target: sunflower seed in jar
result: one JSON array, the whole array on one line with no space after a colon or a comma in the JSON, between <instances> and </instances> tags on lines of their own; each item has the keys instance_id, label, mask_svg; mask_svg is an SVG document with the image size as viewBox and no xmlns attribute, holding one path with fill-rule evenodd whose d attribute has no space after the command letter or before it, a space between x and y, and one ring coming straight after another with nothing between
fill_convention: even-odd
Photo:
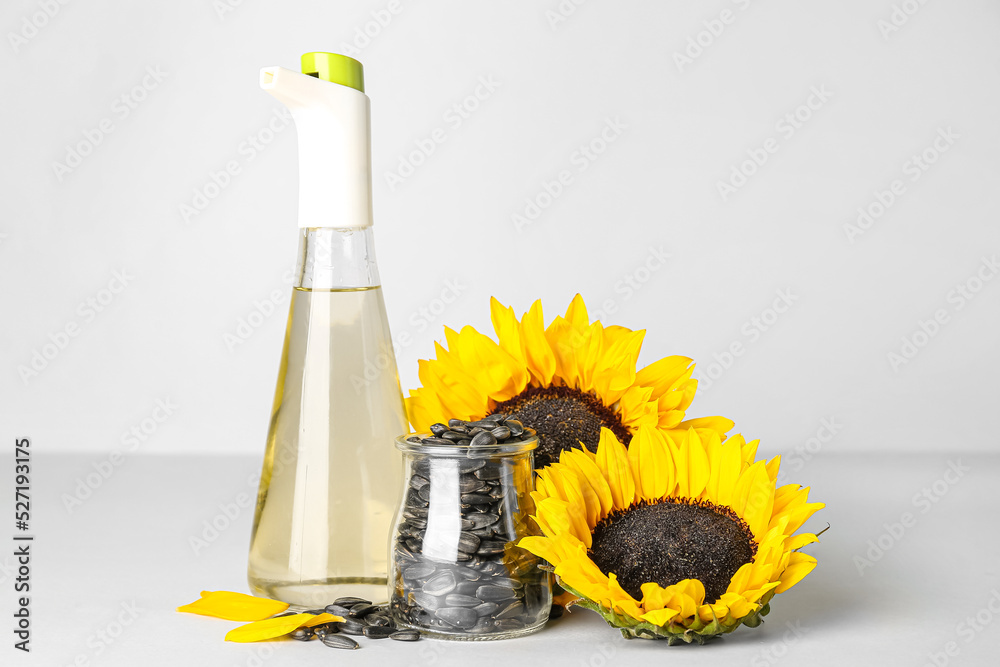
<instances>
[{"instance_id":1,"label":"sunflower seed in jar","mask_svg":"<svg viewBox=\"0 0 1000 667\"><path fill-rule=\"evenodd\" d=\"M467 532L464 532L460 534L457 547L461 552L470 553L475 553L480 547L481 541L479 537Z\"/></svg>"},{"instance_id":2,"label":"sunflower seed in jar","mask_svg":"<svg viewBox=\"0 0 1000 667\"><path fill-rule=\"evenodd\" d=\"M472 608L479 616L489 616L495 613L499 609L499 605L493 602L483 602Z\"/></svg>"},{"instance_id":3,"label":"sunflower seed in jar","mask_svg":"<svg viewBox=\"0 0 1000 667\"><path fill-rule=\"evenodd\" d=\"M445 604L451 607L477 607L483 602L476 597L452 592L445 597Z\"/></svg>"},{"instance_id":4,"label":"sunflower seed in jar","mask_svg":"<svg viewBox=\"0 0 1000 667\"><path fill-rule=\"evenodd\" d=\"M478 617L472 609L459 607L446 607L436 611L436 617L450 625L460 628L467 629L472 628L478 620Z\"/></svg>"},{"instance_id":5,"label":"sunflower seed in jar","mask_svg":"<svg viewBox=\"0 0 1000 667\"><path fill-rule=\"evenodd\" d=\"M402 630L398 630L388 636L392 639L399 641L416 641L420 639L420 634L417 630L409 629Z\"/></svg>"},{"instance_id":6,"label":"sunflower seed in jar","mask_svg":"<svg viewBox=\"0 0 1000 667\"><path fill-rule=\"evenodd\" d=\"M322 643L326 646L331 648L350 649L357 649L361 647L357 642L340 634L329 634L321 638Z\"/></svg>"},{"instance_id":7,"label":"sunflower seed in jar","mask_svg":"<svg viewBox=\"0 0 1000 667\"><path fill-rule=\"evenodd\" d=\"M440 423L435 423L430 426L430 430L434 436L439 437L449 430L449 428L447 425Z\"/></svg>"},{"instance_id":8,"label":"sunflower seed in jar","mask_svg":"<svg viewBox=\"0 0 1000 667\"><path fill-rule=\"evenodd\" d=\"M506 618L495 621L495 624L498 630L505 631L517 630L525 627L524 622L519 619L513 618Z\"/></svg>"},{"instance_id":9,"label":"sunflower seed in jar","mask_svg":"<svg viewBox=\"0 0 1000 667\"><path fill-rule=\"evenodd\" d=\"M471 442L470 447L489 447L497 444L497 438L492 433L486 432L480 432L473 437Z\"/></svg>"},{"instance_id":10,"label":"sunflower seed in jar","mask_svg":"<svg viewBox=\"0 0 1000 667\"><path fill-rule=\"evenodd\" d=\"M436 569L434 565L429 563L421 563L407 567L402 573L405 580L419 580L429 576L434 573Z\"/></svg>"},{"instance_id":11,"label":"sunflower seed in jar","mask_svg":"<svg viewBox=\"0 0 1000 667\"><path fill-rule=\"evenodd\" d=\"M428 479L422 476L414 474L410 477L409 484L410 487L419 491L419 489L429 484L430 482Z\"/></svg>"},{"instance_id":12,"label":"sunflower seed in jar","mask_svg":"<svg viewBox=\"0 0 1000 667\"><path fill-rule=\"evenodd\" d=\"M460 433L456 431L449 431L444 433L443 433L441 437L450 441L453 442L464 438L464 434Z\"/></svg>"},{"instance_id":13,"label":"sunflower seed in jar","mask_svg":"<svg viewBox=\"0 0 1000 667\"><path fill-rule=\"evenodd\" d=\"M459 481L459 490L461 494L474 493L486 488L487 486L485 482L473 476L463 476Z\"/></svg>"},{"instance_id":14,"label":"sunflower seed in jar","mask_svg":"<svg viewBox=\"0 0 1000 667\"><path fill-rule=\"evenodd\" d=\"M422 444L445 445L452 445L455 443L451 440L447 439L443 437L429 437L422 440Z\"/></svg>"},{"instance_id":15,"label":"sunflower seed in jar","mask_svg":"<svg viewBox=\"0 0 1000 667\"><path fill-rule=\"evenodd\" d=\"M465 519L471 523L474 529L481 529L496 524L499 520L499 515L490 513L474 513L466 516Z\"/></svg>"},{"instance_id":16,"label":"sunflower seed in jar","mask_svg":"<svg viewBox=\"0 0 1000 667\"><path fill-rule=\"evenodd\" d=\"M425 610L434 611L440 608L443 604L443 599L437 597L422 591L412 593L412 595L415 603Z\"/></svg>"},{"instance_id":17,"label":"sunflower seed in jar","mask_svg":"<svg viewBox=\"0 0 1000 667\"><path fill-rule=\"evenodd\" d=\"M486 466L486 460L458 460L458 466L459 472L464 474L474 472L479 470Z\"/></svg>"},{"instance_id":18,"label":"sunflower seed in jar","mask_svg":"<svg viewBox=\"0 0 1000 667\"><path fill-rule=\"evenodd\" d=\"M479 581L460 581L457 585L453 592L456 593L468 596L474 596L479 586L484 585Z\"/></svg>"},{"instance_id":19,"label":"sunflower seed in jar","mask_svg":"<svg viewBox=\"0 0 1000 667\"><path fill-rule=\"evenodd\" d=\"M475 597L487 602L499 602L509 600L515 596L512 589L505 587L489 584L478 587Z\"/></svg>"},{"instance_id":20,"label":"sunflower seed in jar","mask_svg":"<svg viewBox=\"0 0 1000 667\"><path fill-rule=\"evenodd\" d=\"M466 423L462 420L456 419L449 419L448 424L448 428L452 428L456 426L463 425Z\"/></svg>"},{"instance_id":21,"label":"sunflower seed in jar","mask_svg":"<svg viewBox=\"0 0 1000 667\"><path fill-rule=\"evenodd\" d=\"M482 480L487 481L499 480L503 474L502 469L498 466L492 465L482 467L474 473L476 477Z\"/></svg>"},{"instance_id":22,"label":"sunflower seed in jar","mask_svg":"<svg viewBox=\"0 0 1000 667\"><path fill-rule=\"evenodd\" d=\"M517 437L521 436L524 432L524 427L522 423L518 420L514 419L507 419L502 423L510 430L512 437Z\"/></svg>"},{"instance_id":23,"label":"sunflower seed in jar","mask_svg":"<svg viewBox=\"0 0 1000 667\"><path fill-rule=\"evenodd\" d=\"M492 555L503 554L505 547L505 542L494 540L482 540L476 553L484 555Z\"/></svg>"},{"instance_id":24,"label":"sunflower seed in jar","mask_svg":"<svg viewBox=\"0 0 1000 667\"><path fill-rule=\"evenodd\" d=\"M454 590L456 586L456 578L453 572L447 571L428 580L423 585L422 590L426 595L437 596L446 595Z\"/></svg>"},{"instance_id":25,"label":"sunflower seed in jar","mask_svg":"<svg viewBox=\"0 0 1000 667\"><path fill-rule=\"evenodd\" d=\"M514 618L522 615L525 609L523 603L519 601L515 601L505 606L497 613L493 616L498 620L509 618Z\"/></svg>"},{"instance_id":26,"label":"sunflower seed in jar","mask_svg":"<svg viewBox=\"0 0 1000 667\"><path fill-rule=\"evenodd\" d=\"M506 426L497 426L490 431L493 436L500 442L504 441L511 437L511 433L510 429Z\"/></svg>"}]
</instances>

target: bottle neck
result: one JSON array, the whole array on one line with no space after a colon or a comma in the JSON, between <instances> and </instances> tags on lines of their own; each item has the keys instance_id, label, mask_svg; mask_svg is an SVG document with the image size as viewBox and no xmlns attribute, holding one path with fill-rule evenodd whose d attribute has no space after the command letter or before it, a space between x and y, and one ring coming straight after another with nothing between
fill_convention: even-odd
<instances>
[{"instance_id":1,"label":"bottle neck","mask_svg":"<svg viewBox=\"0 0 1000 667\"><path fill-rule=\"evenodd\" d=\"M373 236L371 227L357 228L301 228L294 287L314 290L368 288L380 286L380 281L376 261Z\"/></svg>"}]
</instances>

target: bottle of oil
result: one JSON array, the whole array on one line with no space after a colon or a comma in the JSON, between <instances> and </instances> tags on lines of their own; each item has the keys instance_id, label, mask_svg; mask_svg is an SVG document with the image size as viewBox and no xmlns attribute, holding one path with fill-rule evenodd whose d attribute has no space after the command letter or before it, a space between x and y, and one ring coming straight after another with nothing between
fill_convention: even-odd
<instances>
[{"instance_id":1,"label":"bottle of oil","mask_svg":"<svg viewBox=\"0 0 1000 667\"><path fill-rule=\"evenodd\" d=\"M303 74L276 66L261 70L261 86L289 108L297 126L300 158L299 249L296 274L256 508L247 574L253 594L285 601L297 607L318 608L349 594L378 602L386 599L387 545L401 477L401 466L392 448L395 437L408 430L376 262L372 234L369 120L369 101L363 90L363 71L359 62L337 54L312 53L302 56Z\"/></svg>"}]
</instances>

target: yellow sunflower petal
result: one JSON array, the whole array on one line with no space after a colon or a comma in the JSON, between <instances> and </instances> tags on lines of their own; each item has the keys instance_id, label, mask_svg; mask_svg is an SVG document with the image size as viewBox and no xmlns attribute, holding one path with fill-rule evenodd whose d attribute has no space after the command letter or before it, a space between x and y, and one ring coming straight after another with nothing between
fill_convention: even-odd
<instances>
[{"instance_id":1,"label":"yellow sunflower petal","mask_svg":"<svg viewBox=\"0 0 1000 667\"><path fill-rule=\"evenodd\" d=\"M344 620L342 617L324 613L316 615L303 613L252 622L231 630L225 637L226 641L243 643L269 640L284 636L301 627L309 627L330 622L340 622Z\"/></svg>"},{"instance_id":2,"label":"yellow sunflower petal","mask_svg":"<svg viewBox=\"0 0 1000 667\"><path fill-rule=\"evenodd\" d=\"M775 589L778 594L785 592L800 581L816 567L818 561L814 557L804 553L799 552L795 552L790 555L788 566L780 576L780 585Z\"/></svg>"},{"instance_id":3,"label":"yellow sunflower petal","mask_svg":"<svg viewBox=\"0 0 1000 667\"><path fill-rule=\"evenodd\" d=\"M657 626L664 626L679 615L680 611L675 609L667 608L662 608L652 611L643 613L640 618L645 621Z\"/></svg>"},{"instance_id":4,"label":"yellow sunflower petal","mask_svg":"<svg viewBox=\"0 0 1000 667\"><path fill-rule=\"evenodd\" d=\"M560 455L560 464L563 474L571 479L573 484L577 489L584 502L588 526L591 530L596 526L602 515L602 503L596 491L585 475L580 473L577 467L570 463L572 457L571 452L583 453L578 449L563 450ZM603 477L598 473L598 477L603 481Z\"/></svg>"},{"instance_id":5,"label":"yellow sunflower petal","mask_svg":"<svg viewBox=\"0 0 1000 667\"><path fill-rule=\"evenodd\" d=\"M600 517L607 515L613 507L613 500L610 487L596 462L595 457L592 453L584 449L572 448L563 451L560 456L560 461L565 463L577 471L579 478L590 486L600 502Z\"/></svg>"},{"instance_id":6,"label":"yellow sunflower petal","mask_svg":"<svg viewBox=\"0 0 1000 667\"><path fill-rule=\"evenodd\" d=\"M711 501L721 505L730 505L731 500L742 469L741 436L735 436L722 443L718 465L719 473L714 494L710 495Z\"/></svg>"},{"instance_id":7,"label":"yellow sunflower petal","mask_svg":"<svg viewBox=\"0 0 1000 667\"><path fill-rule=\"evenodd\" d=\"M703 493L708 483L710 475L709 459L702 440L694 429L690 429L683 443L684 450L685 470L683 474L679 474L677 478L686 477L686 492L681 495L691 498L699 498Z\"/></svg>"},{"instance_id":8,"label":"yellow sunflower petal","mask_svg":"<svg viewBox=\"0 0 1000 667\"><path fill-rule=\"evenodd\" d=\"M673 478L673 464L669 461L667 447L662 435L655 427L644 427L640 428L633 438L627 450L630 467L635 484L637 498L648 500L662 499L668 490L668 485L672 486Z\"/></svg>"},{"instance_id":9,"label":"yellow sunflower petal","mask_svg":"<svg viewBox=\"0 0 1000 667\"><path fill-rule=\"evenodd\" d=\"M203 591L200 599L192 603L178 607L176 611L191 613L236 621L256 621L266 619L287 609L289 604L274 600L226 591Z\"/></svg>"},{"instance_id":10,"label":"yellow sunflower petal","mask_svg":"<svg viewBox=\"0 0 1000 667\"><path fill-rule=\"evenodd\" d=\"M611 491L615 509L623 509L632 505L635 499L636 487L631 471L627 453L625 448L609 429L602 427L596 460L597 464L608 483Z\"/></svg>"},{"instance_id":11,"label":"yellow sunflower petal","mask_svg":"<svg viewBox=\"0 0 1000 667\"><path fill-rule=\"evenodd\" d=\"M795 551L809 544L819 542L818 538L815 534L807 533L803 533L790 538L785 544L785 548L790 551Z\"/></svg>"},{"instance_id":12,"label":"yellow sunflower petal","mask_svg":"<svg viewBox=\"0 0 1000 667\"><path fill-rule=\"evenodd\" d=\"M491 318L499 343L499 347L517 362L516 367L515 389L517 393L523 391L530 378L527 369L527 360L523 343L521 339L521 328L512 308L503 306L497 299L491 297Z\"/></svg>"},{"instance_id":13,"label":"yellow sunflower petal","mask_svg":"<svg viewBox=\"0 0 1000 667\"><path fill-rule=\"evenodd\" d=\"M725 605L729 609L729 613L732 617L737 619L742 618L756 611L758 605L749 602L740 594L727 592L721 596L718 602Z\"/></svg>"},{"instance_id":14,"label":"yellow sunflower petal","mask_svg":"<svg viewBox=\"0 0 1000 667\"><path fill-rule=\"evenodd\" d=\"M522 318L521 323L521 337L525 350L529 372L538 386L548 386L552 384L553 377L556 371L556 360L551 347L545 336L545 331L541 301L536 301Z\"/></svg>"},{"instance_id":15,"label":"yellow sunflower petal","mask_svg":"<svg viewBox=\"0 0 1000 667\"><path fill-rule=\"evenodd\" d=\"M705 417L686 420L682 422L678 425L680 429L686 430L692 428L699 430L711 430L723 436L734 428L735 424L732 420L722 417L716 416L714 417Z\"/></svg>"},{"instance_id":16,"label":"yellow sunflower petal","mask_svg":"<svg viewBox=\"0 0 1000 667\"><path fill-rule=\"evenodd\" d=\"M653 389L636 385L632 387L623 394L619 402L619 417L625 427L632 433L636 432L640 426L658 426L658 414L656 401L649 400Z\"/></svg>"}]
</instances>

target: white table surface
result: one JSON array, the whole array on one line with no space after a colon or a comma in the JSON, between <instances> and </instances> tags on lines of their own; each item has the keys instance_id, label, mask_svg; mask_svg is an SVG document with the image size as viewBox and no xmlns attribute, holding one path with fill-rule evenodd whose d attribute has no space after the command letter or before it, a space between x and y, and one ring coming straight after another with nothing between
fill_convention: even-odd
<instances>
[{"instance_id":1,"label":"white table surface","mask_svg":"<svg viewBox=\"0 0 1000 667\"><path fill-rule=\"evenodd\" d=\"M829 505L807 524L816 531L831 523L820 544L807 548L820 559L818 568L790 592L776 597L764 625L756 629L743 628L706 646L668 646L661 642L624 639L590 611L577 610L530 637L502 642L462 643L425 640L415 643L362 640L362 650L349 652L291 640L253 645L227 644L222 636L237 623L175 612L174 607L197 599L200 590L246 591L245 564L253 508L243 510L209 546L196 555L189 542L225 505L256 491L246 480L259 468L257 458L135 456L125 460L83 505L68 513L61 498L103 458L84 456L47 456L36 451L33 469L32 653L16 651L9 628L14 607L12 525L0 531L5 546L0 553L0 606L6 620L1 665L142 665L302 666L307 665L619 665L640 663L691 665L915 665L986 665L1000 665L1000 612L1000 597L1000 455L925 454L901 456L820 454L793 477L813 487L813 498ZM891 547L860 576L856 560L906 511L915 517L899 538L882 537ZM0 497L12 504L12 460L0 458ZM935 483L944 492L935 504L914 498ZM951 461L969 468L953 485L944 480Z\"/></svg>"}]
</instances>

